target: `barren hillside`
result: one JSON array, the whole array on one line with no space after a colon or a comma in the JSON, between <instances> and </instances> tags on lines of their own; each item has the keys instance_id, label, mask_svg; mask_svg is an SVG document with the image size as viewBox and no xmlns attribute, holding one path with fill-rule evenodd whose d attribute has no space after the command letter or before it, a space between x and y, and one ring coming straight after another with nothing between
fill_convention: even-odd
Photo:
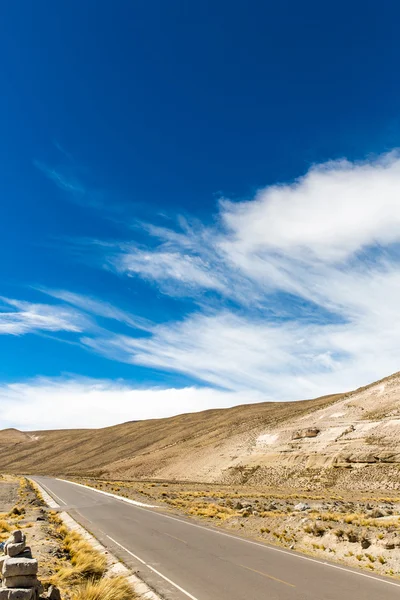
<instances>
[{"instance_id":1,"label":"barren hillside","mask_svg":"<svg viewBox=\"0 0 400 600\"><path fill-rule=\"evenodd\" d=\"M93 474L114 479L153 478L277 485L284 477L291 486L333 486L339 483L345 487L400 488L400 373L350 393L304 401L280 403L264 403L184 415L165 419L131 422L99 430L72 430L24 432L13 430L0 430L0 471L57 474Z\"/></svg>"}]
</instances>

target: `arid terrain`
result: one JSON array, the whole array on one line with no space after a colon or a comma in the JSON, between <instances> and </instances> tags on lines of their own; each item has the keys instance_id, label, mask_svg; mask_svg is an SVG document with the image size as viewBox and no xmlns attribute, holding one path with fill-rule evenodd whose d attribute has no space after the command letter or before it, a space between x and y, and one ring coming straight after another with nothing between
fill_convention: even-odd
<instances>
[{"instance_id":1,"label":"arid terrain","mask_svg":"<svg viewBox=\"0 0 400 600\"><path fill-rule=\"evenodd\" d=\"M51 510L47 507L35 485L25 478L5 475L0 475L0 542L4 542L14 530L22 530L25 534L33 556L38 560L39 569L38 578L41 583L41 598L47 598L47 591L51 585L57 587L61 592L63 600L125 600L134 598L132 590L124 577L108 577L106 557L94 549L78 532L70 530L63 524L56 511Z\"/></svg>"},{"instance_id":2,"label":"arid terrain","mask_svg":"<svg viewBox=\"0 0 400 600\"><path fill-rule=\"evenodd\" d=\"M10 511L15 503L16 485L15 474L41 474L62 476L93 487L145 502L150 499L164 510L185 514L255 539L382 574L397 577L400 570L400 373L349 393L298 402L253 404L222 410L212 410L165 419L133 422L103 429L22 432L8 429L0 432L0 469L15 476L1 481L3 511ZM50 578L57 556L57 545L50 541L48 550L41 540L51 560L45 560ZM33 537L43 538L43 525L39 527L26 511L24 527L33 527ZM46 527L57 527L50 521Z\"/></svg>"},{"instance_id":3,"label":"arid terrain","mask_svg":"<svg viewBox=\"0 0 400 600\"><path fill-rule=\"evenodd\" d=\"M288 489L279 491L259 486L208 484L177 482L111 481L88 478L73 478L78 482L100 490L163 507L169 512L188 515L203 522L222 527L237 534L311 555L385 575L398 577L400 570L400 495L381 497L352 493L344 497L337 494L293 493Z\"/></svg>"},{"instance_id":4,"label":"arid terrain","mask_svg":"<svg viewBox=\"0 0 400 600\"><path fill-rule=\"evenodd\" d=\"M294 490L322 491L328 489L344 492L393 493L400 489L400 373L349 393L296 402L254 404L190 414L165 419L131 422L103 429L22 432L15 430L0 431L0 468L3 472L76 475L91 475L107 479L157 479L271 486L280 487L283 483Z\"/></svg>"}]
</instances>

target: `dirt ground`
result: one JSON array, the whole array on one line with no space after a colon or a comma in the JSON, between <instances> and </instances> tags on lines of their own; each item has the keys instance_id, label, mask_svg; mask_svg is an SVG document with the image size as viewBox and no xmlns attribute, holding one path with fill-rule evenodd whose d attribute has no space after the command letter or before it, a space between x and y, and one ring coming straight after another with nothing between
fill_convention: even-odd
<instances>
[{"instance_id":1,"label":"dirt ground","mask_svg":"<svg viewBox=\"0 0 400 600\"><path fill-rule=\"evenodd\" d=\"M154 501L174 513L183 513L248 537L295 550L380 574L400 578L400 496L384 496L351 493L345 497L334 493L323 494L306 492L297 494L289 490L213 484L159 481L108 481L90 478L73 479L73 480L104 490L144 502Z\"/></svg>"},{"instance_id":2,"label":"dirt ground","mask_svg":"<svg viewBox=\"0 0 400 600\"><path fill-rule=\"evenodd\" d=\"M39 560L39 571L38 578L42 581L46 582L56 570L61 553L58 540L54 537L54 530L47 517L47 509L24 479L8 476L2 476L0 480L0 541L6 540L12 530L21 529L25 532L28 544L32 551L32 555Z\"/></svg>"},{"instance_id":3,"label":"dirt ground","mask_svg":"<svg viewBox=\"0 0 400 600\"><path fill-rule=\"evenodd\" d=\"M38 578L42 585L42 598L46 597L46 591L50 585L56 585L60 592L63 600L132 600L136 597L126 577L108 573L108 562L105 554L100 552L77 531L66 526L57 511L49 509L43 500L40 491L26 478L0 474L0 537L0 541L6 540L14 530L20 529L26 533L27 544L31 549L33 557L38 560L39 567Z\"/></svg>"}]
</instances>

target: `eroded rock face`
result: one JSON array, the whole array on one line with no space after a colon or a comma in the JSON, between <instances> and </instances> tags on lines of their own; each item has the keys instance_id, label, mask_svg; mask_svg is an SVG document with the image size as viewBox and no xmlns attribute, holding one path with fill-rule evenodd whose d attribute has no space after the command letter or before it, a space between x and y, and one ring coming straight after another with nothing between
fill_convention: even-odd
<instances>
[{"instance_id":1,"label":"eroded rock face","mask_svg":"<svg viewBox=\"0 0 400 600\"><path fill-rule=\"evenodd\" d=\"M311 438L317 437L321 430L315 427L311 427L306 429L297 431L293 433L292 439L296 439Z\"/></svg>"}]
</instances>

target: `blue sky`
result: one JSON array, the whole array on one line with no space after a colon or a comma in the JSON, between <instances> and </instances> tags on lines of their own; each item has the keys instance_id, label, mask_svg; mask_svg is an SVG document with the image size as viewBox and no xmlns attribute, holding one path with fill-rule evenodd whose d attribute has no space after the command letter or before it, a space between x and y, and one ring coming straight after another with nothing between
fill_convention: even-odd
<instances>
[{"instance_id":1,"label":"blue sky","mask_svg":"<svg viewBox=\"0 0 400 600\"><path fill-rule=\"evenodd\" d=\"M0 425L28 429L68 426L101 426L124 421L256 401L300 399L359 386L399 369L400 215L400 81L396 74L400 56L397 26L400 10L395 2L279 2L113 2L43 2L6 3L1 9L0 34L2 65L0 161L0 250Z\"/></svg>"}]
</instances>

